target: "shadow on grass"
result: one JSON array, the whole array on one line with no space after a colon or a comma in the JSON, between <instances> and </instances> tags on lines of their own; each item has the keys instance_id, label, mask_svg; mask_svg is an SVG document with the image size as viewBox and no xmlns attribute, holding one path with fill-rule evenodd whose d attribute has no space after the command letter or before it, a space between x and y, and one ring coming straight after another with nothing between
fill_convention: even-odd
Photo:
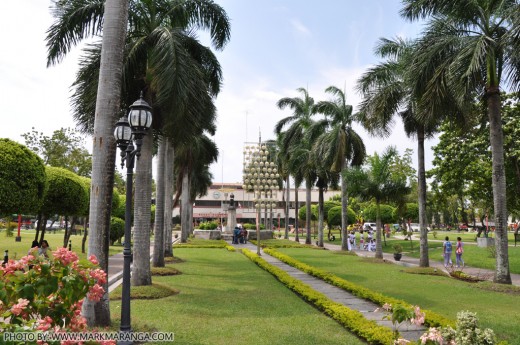
<instances>
[{"instance_id":1,"label":"shadow on grass","mask_svg":"<svg viewBox=\"0 0 520 345\"><path fill-rule=\"evenodd\" d=\"M130 299L159 299L164 298L178 294L180 291L161 283L152 283L152 285L142 286L132 286L130 290ZM119 286L110 293L110 300L121 300L122 294L122 286Z\"/></svg>"}]
</instances>

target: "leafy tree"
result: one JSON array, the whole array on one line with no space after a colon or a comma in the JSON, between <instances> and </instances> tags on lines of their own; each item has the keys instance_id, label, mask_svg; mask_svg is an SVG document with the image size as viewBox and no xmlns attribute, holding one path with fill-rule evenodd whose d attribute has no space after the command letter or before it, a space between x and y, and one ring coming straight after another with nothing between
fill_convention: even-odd
<instances>
[{"instance_id":1,"label":"leafy tree","mask_svg":"<svg viewBox=\"0 0 520 345\"><path fill-rule=\"evenodd\" d=\"M381 204L379 207L380 217L382 224L393 223L395 220L395 208L389 205ZM377 206L375 203L371 203L368 207L364 208L363 213L364 217L368 220L373 220L377 219Z\"/></svg>"},{"instance_id":2,"label":"leafy tree","mask_svg":"<svg viewBox=\"0 0 520 345\"><path fill-rule=\"evenodd\" d=\"M342 216L342 206L335 206L331 208L330 208L327 214L328 223L329 227L337 226L341 226ZM356 215L354 211L349 207L347 212L348 216L348 223L351 224L355 224L356 222Z\"/></svg>"},{"instance_id":3,"label":"leafy tree","mask_svg":"<svg viewBox=\"0 0 520 345\"><path fill-rule=\"evenodd\" d=\"M40 132L36 131L33 126L32 131L22 134L26 144L30 149L41 157L44 161L45 165L64 168L80 176L90 177L92 166L92 161L91 156L85 147L84 136L77 131L69 128L62 128L53 132L52 136L47 136Z\"/></svg>"},{"instance_id":4,"label":"leafy tree","mask_svg":"<svg viewBox=\"0 0 520 345\"><path fill-rule=\"evenodd\" d=\"M395 147L388 147L381 156L376 153L368 158L367 166L364 168L352 168L347 171L347 178L352 181L348 188L352 195L356 195L366 200L374 200L376 205L376 258L383 258L381 239L381 214L380 205L385 201L392 201L398 199L404 194L408 193L409 189L406 185L406 180L399 174L392 174L391 165L397 154Z\"/></svg>"},{"instance_id":5,"label":"leafy tree","mask_svg":"<svg viewBox=\"0 0 520 345\"><path fill-rule=\"evenodd\" d=\"M56 214L65 216L80 215L85 209L89 202L89 197L88 192L84 187L84 182L79 176L63 168L47 166L46 169L47 182L49 187L45 195L43 204L40 211L44 217L44 225L47 219ZM40 236L39 242L43 241L45 233L44 228Z\"/></svg>"},{"instance_id":6,"label":"leafy tree","mask_svg":"<svg viewBox=\"0 0 520 345\"><path fill-rule=\"evenodd\" d=\"M0 214L5 215L27 213L36 213L41 207L47 187L45 169L42 159L32 152L26 147L8 139L0 138Z\"/></svg>"},{"instance_id":7,"label":"leafy tree","mask_svg":"<svg viewBox=\"0 0 520 345\"><path fill-rule=\"evenodd\" d=\"M506 184L504 153L504 145L500 93L500 89L506 85L516 90L520 84L520 58L517 52L520 44L518 37L520 4L516 1L502 1L488 0L465 2L446 0L431 1L423 0L404 0L401 14L408 19L431 18L427 24L419 43L419 48L413 62L414 78L422 96L420 105L429 111L424 116L431 118L452 111L454 106L464 109L477 97L485 101L490 125L490 142L492 153L492 180L496 231L496 261L495 282L511 284L509 264L507 229Z\"/></svg>"}]
</instances>

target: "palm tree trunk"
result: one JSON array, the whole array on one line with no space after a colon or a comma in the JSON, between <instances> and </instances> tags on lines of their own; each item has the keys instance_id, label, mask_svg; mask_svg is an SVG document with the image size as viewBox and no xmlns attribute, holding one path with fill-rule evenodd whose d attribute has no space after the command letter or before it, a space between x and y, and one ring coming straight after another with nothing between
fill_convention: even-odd
<instances>
[{"instance_id":1,"label":"palm tree trunk","mask_svg":"<svg viewBox=\"0 0 520 345\"><path fill-rule=\"evenodd\" d=\"M191 228L190 211L190 201L189 184L190 186L189 179L189 172L185 171L182 182L181 205L181 242L186 243Z\"/></svg>"},{"instance_id":2,"label":"palm tree trunk","mask_svg":"<svg viewBox=\"0 0 520 345\"><path fill-rule=\"evenodd\" d=\"M295 235L295 241L298 242L299 242L299 235L298 216L298 189L296 185L295 188Z\"/></svg>"},{"instance_id":3,"label":"palm tree trunk","mask_svg":"<svg viewBox=\"0 0 520 345\"><path fill-rule=\"evenodd\" d=\"M376 202L376 252L375 257L381 259L383 259L382 245L381 240L381 231L382 233L381 224L380 205L380 201L378 199Z\"/></svg>"},{"instance_id":4,"label":"palm tree trunk","mask_svg":"<svg viewBox=\"0 0 520 345\"><path fill-rule=\"evenodd\" d=\"M123 58L123 52L126 35L128 12L128 0L106 0L104 8L104 15L101 58L94 123L90 206L89 210L90 220L90 230L88 254L96 256L102 269L108 272L108 246L110 222L116 151L115 140L113 134L116 120L115 116L120 113L120 100ZM105 294L98 303L85 299L82 312L89 326L107 326L111 325L108 294L108 284L104 284Z\"/></svg>"},{"instance_id":5,"label":"palm tree trunk","mask_svg":"<svg viewBox=\"0 0 520 345\"><path fill-rule=\"evenodd\" d=\"M324 227L324 196L323 187L319 186L319 193L318 214L318 245L319 247L323 247L324 235L323 231Z\"/></svg>"},{"instance_id":6,"label":"palm tree trunk","mask_svg":"<svg viewBox=\"0 0 520 345\"><path fill-rule=\"evenodd\" d=\"M284 239L288 239L289 237L289 232L290 206L290 177L291 176L287 175L286 182L287 189L286 194L286 206L285 213L286 217L285 222L285 232Z\"/></svg>"},{"instance_id":7,"label":"palm tree trunk","mask_svg":"<svg viewBox=\"0 0 520 345\"><path fill-rule=\"evenodd\" d=\"M345 164L344 160L343 160L341 172L341 202L342 206L341 215L341 250L346 251L348 250L348 237L347 233L348 225L348 203L347 186L347 182L346 178L343 173Z\"/></svg>"},{"instance_id":8,"label":"palm tree trunk","mask_svg":"<svg viewBox=\"0 0 520 345\"><path fill-rule=\"evenodd\" d=\"M490 125L490 139L492 154L492 172L493 194L495 216L496 256L496 268L494 282L505 284L512 284L510 273L508 253L507 213L506 198L506 184L504 160L503 141L503 133L501 121L501 101L498 87L494 87L487 90L488 98L488 113Z\"/></svg>"},{"instance_id":9,"label":"palm tree trunk","mask_svg":"<svg viewBox=\"0 0 520 345\"><path fill-rule=\"evenodd\" d=\"M150 133L143 138L143 144L141 150L141 156L136 162L135 184L134 203L134 221L133 240L134 246L132 276L132 285L137 286L151 285L152 281L151 277L150 260L150 235L151 229L150 225L151 215L151 199L152 169L152 157L153 137Z\"/></svg>"},{"instance_id":10,"label":"palm tree trunk","mask_svg":"<svg viewBox=\"0 0 520 345\"><path fill-rule=\"evenodd\" d=\"M420 126L417 132L418 140L418 193L419 213L420 235L420 267L429 267L428 242L427 236L428 232L427 230L426 199L426 186L425 167L424 144L425 137L424 132L424 126Z\"/></svg>"},{"instance_id":11,"label":"palm tree trunk","mask_svg":"<svg viewBox=\"0 0 520 345\"><path fill-rule=\"evenodd\" d=\"M165 191L166 187L165 185L166 145L165 138L162 138L159 143L157 158L157 170L156 193L156 204L154 226L154 241L153 264L154 267L164 267L164 215Z\"/></svg>"},{"instance_id":12,"label":"palm tree trunk","mask_svg":"<svg viewBox=\"0 0 520 345\"><path fill-rule=\"evenodd\" d=\"M305 243L307 244L311 244L311 221L312 217L311 212L311 190L312 184L310 180L306 180L306 239Z\"/></svg>"},{"instance_id":13,"label":"palm tree trunk","mask_svg":"<svg viewBox=\"0 0 520 345\"><path fill-rule=\"evenodd\" d=\"M166 138L165 141L166 146L165 175L165 200L164 223L164 235L165 233L164 242L164 257L173 257L172 236L172 222L173 202L174 170L174 150L170 140Z\"/></svg>"}]
</instances>

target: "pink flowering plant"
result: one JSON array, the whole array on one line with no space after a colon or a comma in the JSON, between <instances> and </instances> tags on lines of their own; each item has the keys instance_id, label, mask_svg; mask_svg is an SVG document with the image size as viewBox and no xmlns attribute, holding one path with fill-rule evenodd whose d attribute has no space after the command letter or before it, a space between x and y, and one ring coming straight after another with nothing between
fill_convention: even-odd
<instances>
[{"instance_id":1,"label":"pink flowering plant","mask_svg":"<svg viewBox=\"0 0 520 345\"><path fill-rule=\"evenodd\" d=\"M106 273L98 267L96 258L92 256L87 260L80 261L75 253L65 248L59 248L48 258L38 255L36 248L26 256L17 261L11 259L4 267L0 267L0 333L9 332L80 332L86 330L86 320L81 314L82 300L86 297L97 302L105 293L102 285L106 283Z\"/></svg>"},{"instance_id":2,"label":"pink flowering plant","mask_svg":"<svg viewBox=\"0 0 520 345\"><path fill-rule=\"evenodd\" d=\"M420 308L417 306L406 306L399 304L393 306L387 303L385 303L382 308L375 309L376 311L383 310L390 313L383 319L388 319L392 321L394 333L394 345L404 345L409 343L409 341L405 339L401 338L398 330L400 325L405 322L408 322L415 325L420 326L424 324L425 318L425 313L421 312Z\"/></svg>"}]
</instances>

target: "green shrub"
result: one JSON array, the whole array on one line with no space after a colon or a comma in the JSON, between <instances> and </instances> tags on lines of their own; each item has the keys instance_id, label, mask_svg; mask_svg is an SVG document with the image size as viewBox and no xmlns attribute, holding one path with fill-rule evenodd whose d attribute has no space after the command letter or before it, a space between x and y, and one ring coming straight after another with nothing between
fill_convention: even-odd
<instances>
[{"instance_id":1,"label":"green shrub","mask_svg":"<svg viewBox=\"0 0 520 345\"><path fill-rule=\"evenodd\" d=\"M124 220L117 217L111 217L110 230L110 242L112 246L117 240L120 244L121 243L121 239L124 235L125 227L125 222Z\"/></svg>"},{"instance_id":2,"label":"green shrub","mask_svg":"<svg viewBox=\"0 0 520 345\"><path fill-rule=\"evenodd\" d=\"M330 273L303 263L279 252L274 249L266 248L264 252L302 271L347 291L358 297L369 300L381 306L386 304L395 305L399 304L408 307L413 306L404 301L389 297L361 286L355 284L338 277ZM454 325L454 322L440 315L428 310L422 310L426 314L425 321L425 325L432 327L442 327Z\"/></svg>"},{"instance_id":3,"label":"green shrub","mask_svg":"<svg viewBox=\"0 0 520 345\"><path fill-rule=\"evenodd\" d=\"M242 253L262 268L276 277L281 282L301 296L303 299L312 304L351 331L372 344L393 344L393 333L390 328L378 325L375 321L367 320L359 311L353 310L341 304L334 302L322 293L316 291L306 284L297 279L292 277L287 273L281 269L268 263L263 259L247 249L241 249Z\"/></svg>"}]
</instances>

